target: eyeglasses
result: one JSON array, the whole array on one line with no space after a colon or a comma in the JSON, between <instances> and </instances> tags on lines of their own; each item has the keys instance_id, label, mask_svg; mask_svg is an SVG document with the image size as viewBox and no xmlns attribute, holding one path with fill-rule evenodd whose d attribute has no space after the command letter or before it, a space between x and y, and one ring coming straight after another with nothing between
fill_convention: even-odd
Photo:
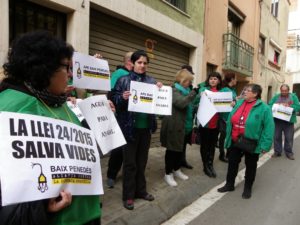
<instances>
[{"instance_id":1,"label":"eyeglasses","mask_svg":"<svg viewBox=\"0 0 300 225\"><path fill-rule=\"evenodd\" d=\"M68 64L60 63L60 65L66 68L67 72L72 72L72 66L71 66Z\"/></svg>"}]
</instances>

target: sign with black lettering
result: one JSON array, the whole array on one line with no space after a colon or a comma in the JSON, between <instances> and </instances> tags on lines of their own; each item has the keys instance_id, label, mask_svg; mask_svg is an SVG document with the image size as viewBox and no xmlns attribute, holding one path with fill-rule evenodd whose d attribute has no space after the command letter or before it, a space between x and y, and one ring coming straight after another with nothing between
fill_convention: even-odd
<instances>
[{"instance_id":1,"label":"sign with black lettering","mask_svg":"<svg viewBox=\"0 0 300 225\"><path fill-rule=\"evenodd\" d=\"M143 83L141 82L131 81L130 86L130 90L131 94L129 98L128 111L138 112L145 113L161 115L171 115L172 111L172 88L168 86L164 86L159 89L156 85Z\"/></svg>"},{"instance_id":2,"label":"sign with black lettering","mask_svg":"<svg viewBox=\"0 0 300 225\"><path fill-rule=\"evenodd\" d=\"M73 83L74 87L88 89L99 90L110 91L111 87L110 86L110 72L108 62L109 61L97 58L92 56L77 52L74 52L73 58L72 63L73 61Z\"/></svg>"},{"instance_id":3,"label":"sign with black lettering","mask_svg":"<svg viewBox=\"0 0 300 225\"><path fill-rule=\"evenodd\" d=\"M212 102L217 112L231 112L232 110L232 106L233 96L231 91L225 92L214 92L207 90L205 90L205 93L210 101Z\"/></svg>"},{"instance_id":4,"label":"sign with black lettering","mask_svg":"<svg viewBox=\"0 0 300 225\"><path fill-rule=\"evenodd\" d=\"M68 190L74 195L96 195L103 194L102 180L101 175L100 159L93 133L89 130L69 122L40 116L25 114L6 112L0 112L0 169L2 200L2 206L11 204L55 197L57 197L62 189Z\"/></svg>"},{"instance_id":5,"label":"sign with black lettering","mask_svg":"<svg viewBox=\"0 0 300 225\"><path fill-rule=\"evenodd\" d=\"M79 107L81 110L88 124L93 132L103 154L107 154L111 150L126 144L126 141L116 119L113 112L110 108L108 101L105 95L95 95L97 96L92 96L83 100L82 102L78 103Z\"/></svg>"}]
</instances>

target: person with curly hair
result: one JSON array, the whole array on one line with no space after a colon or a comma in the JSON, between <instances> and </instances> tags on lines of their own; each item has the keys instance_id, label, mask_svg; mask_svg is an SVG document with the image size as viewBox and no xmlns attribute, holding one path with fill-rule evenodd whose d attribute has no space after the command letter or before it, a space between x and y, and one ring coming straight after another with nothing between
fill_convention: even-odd
<instances>
[{"instance_id":1,"label":"person with curly hair","mask_svg":"<svg viewBox=\"0 0 300 225\"><path fill-rule=\"evenodd\" d=\"M8 62L3 65L5 73L5 77L0 86L0 111L13 112L44 116L74 123L74 124L81 125L78 119L66 105L67 96L66 94L68 79L73 51L73 47L67 44L65 41L55 38L49 33L45 31L37 31L39 32L28 33L13 42L12 47L8 54ZM66 190L62 190L57 198L35 201L0 207L1 224L12 224L19 225L23 224L80 225L84 224L89 225L100 224L100 218L101 212L99 202L99 196L73 196ZM15 214L20 208L26 211L22 214L26 214L26 220L24 217L18 218Z\"/></svg>"}]
</instances>

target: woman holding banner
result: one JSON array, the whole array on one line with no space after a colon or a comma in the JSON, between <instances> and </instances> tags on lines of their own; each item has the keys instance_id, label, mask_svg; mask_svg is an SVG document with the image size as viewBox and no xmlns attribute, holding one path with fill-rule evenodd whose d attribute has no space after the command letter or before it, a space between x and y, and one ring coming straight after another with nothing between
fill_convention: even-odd
<instances>
[{"instance_id":1,"label":"woman holding banner","mask_svg":"<svg viewBox=\"0 0 300 225\"><path fill-rule=\"evenodd\" d=\"M253 184L255 179L257 167L257 163L260 153L264 153L270 150L272 144L274 132L274 123L271 110L268 105L261 100L262 89L260 85L254 84L250 84L246 86L244 99L239 100L234 108L231 112L227 121L227 129L225 143L225 147L230 150L229 157L228 168L225 186L218 189L221 193L230 191L234 191L235 179L237 175L240 161L242 157L245 156L245 166L246 164L244 190L241 198L247 199L251 198Z\"/></svg>"},{"instance_id":2,"label":"woman holding banner","mask_svg":"<svg viewBox=\"0 0 300 225\"><path fill-rule=\"evenodd\" d=\"M173 186L177 186L174 176L186 181L189 177L181 172L180 168L182 163L182 154L185 149L185 140L191 135L187 135L192 131L193 123L193 107L192 102L195 98L199 91L199 88L195 88L192 90L188 87L192 84L193 76L187 69L182 69L177 72L175 79L175 83L173 86L172 109L172 116L166 116L163 118L161 131L160 136L160 140L163 147L166 147L165 160L165 176L164 178L168 185Z\"/></svg>"},{"instance_id":3,"label":"woman holding banner","mask_svg":"<svg viewBox=\"0 0 300 225\"><path fill-rule=\"evenodd\" d=\"M40 31L23 35L13 43L8 55L8 62L3 65L6 77L0 85L0 111L13 112L37 115L58 119L74 123L80 125L79 121L66 104L67 96L66 94L69 70L74 49L62 40L53 37L48 32ZM99 203L99 196L73 196L66 190L62 190L57 198L36 201L17 204L0 208L0 212L1 224L27 224L80 225L85 224L89 225L100 224L100 217L101 213Z\"/></svg>"},{"instance_id":4,"label":"woman holding banner","mask_svg":"<svg viewBox=\"0 0 300 225\"><path fill-rule=\"evenodd\" d=\"M200 145L200 151L202 159L203 165L203 170L204 172L207 176L215 178L217 176L213 166L214 157L215 153L215 146L217 142L219 130L218 132L218 125L219 113L215 113L211 118L208 123L204 126L199 125L199 130L201 138ZM208 90L214 92L218 92L220 91L222 86L222 82L221 75L217 72L211 72L213 73L209 74L205 82L205 85L201 88L200 89L201 95L204 94L205 90ZM198 86L200 87L200 83Z\"/></svg>"},{"instance_id":5,"label":"woman holding banner","mask_svg":"<svg viewBox=\"0 0 300 225\"><path fill-rule=\"evenodd\" d=\"M138 50L132 54L131 59L133 66L133 70L126 76L119 78L112 92L111 98L116 107L116 117L123 133L127 141L127 144L123 150L123 204L126 209L130 210L134 210L134 198L141 198L148 201L153 201L154 197L146 191L146 185L145 170L148 158L148 153L150 146L151 132L155 132L157 127L155 115L142 113L136 113L128 111L128 100L130 95L130 81L136 81L151 84L155 84L159 87L162 87L162 83L156 82L154 78L150 77L146 73L149 62L149 58L146 52L141 50Z\"/></svg>"}]
</instances>

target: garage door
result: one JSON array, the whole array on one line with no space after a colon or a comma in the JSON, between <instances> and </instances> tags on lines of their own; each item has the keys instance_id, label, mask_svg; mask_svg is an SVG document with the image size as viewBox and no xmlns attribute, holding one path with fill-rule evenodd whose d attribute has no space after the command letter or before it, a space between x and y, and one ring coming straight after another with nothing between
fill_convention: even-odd
<instances>
[{"instance_id":1,"label":"garage door","mask_svg":"<svg viewBox=\"0 0 300 225\"><path fill-rule=\"evenodd\" d=\"M110 70L114 71L117 65L123 65L123 57L126 52L141 49L146 50L150 58L149 68L147 74L153 76L157 80L162 82L167 85L171 85L174 81L175 75L182 65L189 63L189 48L169 40L151 32L140 28L136 26L105 14L91 9L90 20L90 54L93 54L97 52L101 53L103 57L109 61ZM154 136L153 134L151 147L160 146L159 137L159 130ZM159 119L159 129L161 121Z\"/></svg>"}]
</instances>

